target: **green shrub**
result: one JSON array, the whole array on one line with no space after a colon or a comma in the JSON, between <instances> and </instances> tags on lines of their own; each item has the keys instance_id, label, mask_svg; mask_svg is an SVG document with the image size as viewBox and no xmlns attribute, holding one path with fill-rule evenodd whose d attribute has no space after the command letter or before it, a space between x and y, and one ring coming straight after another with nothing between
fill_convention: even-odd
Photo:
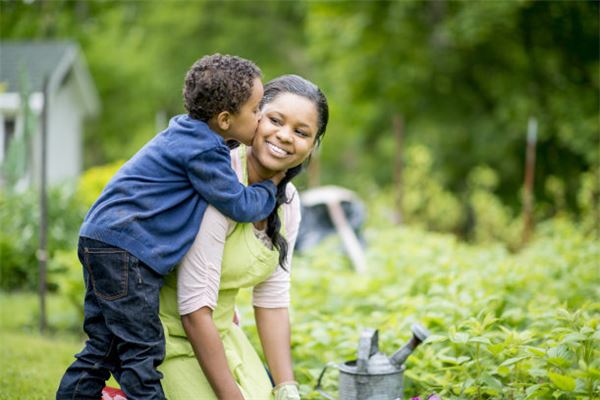
<instances>
[{"instance_id":1,"label":"green shrub","mask_svg":"<svg viewBox=\"0 0 600 400\"><path fill-rule=\"evenodd\" d=\"M5 290L24 289L33 289L37 286L38 268L37 253L39 245L39 192L32 190L20 193L0 191L0 224L2 228L0 235L0 250L2 258L0 265L0 288ZM48 190L48 254L51 259L57 250L72 249L76 244L78 230L83 216L84 210L79 204L69 186L59 186Z\"/></svg>"},{"instance_id":2,"label":"green shrub","mask_svg":"<svg viewBox=\"0 0 600 400\"><path fill-rule=\"evenodd\" d=\"M34 289L37 285L37 264L36 251L38 247L39 223L38 195L34 192L28 192L20 194L15 194L7 192L0 192L0 223L2 230L0 234L0 248L2 261L0 265L0 288L9 290L19 288Z\"/></svg>"},{"instance_id":3,"label":"green shrub","mask_svg":"<svg viewBox=\"0 0 600 400\"><path fill-rule=\"evenodd\" d=\"M106 185L112 177L124 163L124 161L120 160L109 164L90 168L83 173L79 180L76 193L77 199L85 209L89 209L93 203L99 196Z\"/></svg>"},{"instance_id":4,"label":"green shrub","mask_svg":"<svg viewBox=\"0 0 600 400\"><path fill-rule=\"evenodd\" d=\"M0 224L2 228L0 235L0 254L2 258L0 265L0 289L9 290L21 289L32 290L38 286L38 261L36 256L39 245L39 197L39 192L33 189L24 192L0 191ZM99 195L106 184L123 162L119 161L105 166L92 168L85 172L79 181L75 192L70 185L63 185L50 188L48 192L48 243L49 271L55 276L49 281L51 290L67 286L60 284L60 275L68 270L64 268L65 253L74 254L75 260L79 228L87 210ZM64 279L72 279L71 272Z\"/></svg>"},{"instance_id":5,"label":"green shrub","mask_svg":"<svg viewBox=\"0 0 600 400\"><path fill-rule=\"evenodd\" d=\"M478 166L472 170L467 178L468 186L468 203L471 214L472 222L471 232L468 238L477 243L484 244L503 243L514 251L521 245L523 228L522 219L514 215L510 208L502 204L498 197L493 194L500 180L495 171L486 166Z\"/></svg>"},{"instance_id":6,"label":"green shrub","mask_svg":"<svg viewBox=\"0 0 600 400\"><path fill-rule=\"evenodd\" d=\"M380 329L380 348L389 355L409 339L411 322L421 321L435 334L409 358L405 375L405 398L435 392L445 399L587 399L600 397L600 277L597 272L600 244L567 219L559 218L539 224L537 236L520 253L511 253L499 244L471 245L459 241L452 235L434 234L408 227L367 230L369 271L364 275L354 274L345 256L336 250L338 243L333 238L305 256L296 258L292 270L292 344L296 375L305 399L321 399L312 389L320 372L328 361L341 362L355 358L360 333L366 326ZM333 371L325 380L326 390L336 393L338 375ZM245 326L256 346L259 342L255 331ZM250 306L241 310L249 325Z\"/></svg>"},{"instance_id":7,"label":"green shrub","mask_svg":"<svg viewBox=\"0 0 600 400\"><path fill-rule=\"evenodd\" d=\"M37 285L38 270L37 269L37 259L35 256L35 248L31 248L28 243L23 246L23 243L17 243L14 237L3 232L0 235L0 255L2 259L0 263L0 287L5 290L24 289L34 289Z\"/></svg>"},{"instance_id":8,"label":"green shrub","mask_svg":"<svg viewBox=\"0 0 600 400\"><path fill-rule=\"evenodd\" d=\"M56 251L49 262L48 272L48 280L51 285L56 288L56 292L64 297L72 307L72 311L65 314L74 314L70 319L75 321L78 328L83 318L83 299L85 291L83 276L82 266L78 258L76 249L69 249Z\"/></svg>"},{"instance_id":9,"label":"green shrub","mask_svg":"<svg viewBox=\"0 0 600 400\"><path fill-rule=\"evenodd\" d=\"M475 166L466 177L464 189L460 192L452 192L446 189L434 172L431 152L425 147L418 144L407 147L404 168L402 214L405 225L437 232L452 233L471 243L488 245L501 244L512 251L519 251L523 246L523 219L520 209L516 211L502 202L495 193L500 183L500 178L497 172L485 165ZM579 213L570 212L566 202L565 183L555 176L537 177L544 180L544 185L548 200L534 204L534 221L537 225L554 218L565 218L578 221L580 230L600 237L600 169L587 171L581 175L580 188L577 194ZM367 226L378 229L383 227L390 228L395 226L396 206L396 188L382 189L366 186L361 194L367 205Z\"/></svg>"},{"instance_id":10,"label":"green shrub","mask_svg":"<svg viewBox=\"0 0 600 400\"><path fill-rule=\"evenodd\" d=\"M433 173L433 160L430 152L425 146L413 146L408 148L406 158L407 165L404 173L405 193L403 200L403 209L406 216L406 223L423 227L429 230L448 232L456 231L461 218L461 209L458 199L452 193L445 189Z\"/></svg>"},{"instance_id":11,"label":"green shrub","mask_svg":"<svg viewBox=\"0 0 600 400\"><path fill-rule=\"evenodd\" d=\"M581 222L583 229L587 232L594 234L596 238L600 238L600 165L582 174L580 188L577 194L578 205L581 213Z\"/></svg>"},{"instance_id":12,"label":"green shrub","mask_svg":"<svg viewBox=\"0 0 600 400\"><path fill-rule=\"evenodd\" d=\"M444 188L433 172L431 153L425 146L414 145L407 148L404 172L404 186L402 206L403 222L409 225L424 228L429 230L445 232L457 232L463 217L460 203L456 196ZM394 188L383 189L375 188L366 188L363 194L367 205L368 217L367 222L369 226L378 227L393 227L396 210L396 193Z\"/></svg>"}]
</instances>

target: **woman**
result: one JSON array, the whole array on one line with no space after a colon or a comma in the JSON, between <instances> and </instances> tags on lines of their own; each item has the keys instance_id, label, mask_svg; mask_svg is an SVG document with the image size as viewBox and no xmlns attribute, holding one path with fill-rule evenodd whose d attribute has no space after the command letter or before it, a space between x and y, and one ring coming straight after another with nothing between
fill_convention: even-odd
<instances>
[{"instance_id":1,"label":"woman","mask_svg":"<svg viewBox=\"0 0 600 400\"><path fill-rule=\"evenodd\" d=\"M276 399L300 399L292 371L289 318L288 314L291 258L300 220L299 196L289 181L301 171L324 134L328 119L328 106L324 95L315 85L297 76L286 75L267 83L261 105L262 116L251 148L239 147L232 152L232 164L242 182L249 184L267 179L283 171L288 171L278 187L277 207L267 220L254 224L236 224L211 207L207 209L194 244L176 271L167 277L161 293L161 314L166 340L166 358L160 368L164 375L162 383L167 398L174 400L183 399L271 399L274 393ZM239 288L253 287L255 318L264 354L275 384L274 389L257 354L239 327L233 323L235 300Z\"/></svg>"}]
</instances>

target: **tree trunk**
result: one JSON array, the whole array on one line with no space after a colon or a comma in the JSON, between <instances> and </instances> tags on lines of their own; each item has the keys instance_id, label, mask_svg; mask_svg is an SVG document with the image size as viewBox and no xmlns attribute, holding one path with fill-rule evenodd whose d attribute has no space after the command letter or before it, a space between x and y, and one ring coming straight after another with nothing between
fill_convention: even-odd
<instances>
[{"instance_id":1,"label":"tree trunk","mask_svg":"<svg viewBox=\"0 0 600 400\"><path fill-rule=\"evenodd\" d=\"M394 164L395 198L396 205L395 212L395 222L399 225L403 223L403 166L404 162L403 158L404 146L404 125L402 116L398 113L393 116L393 128L396 147L395 151Z\"/></svg>"},{"instance_id":2,"label":"tree trunk","mask_svg":"<svg viewBox=\"0 0 600 400\"><path fill-rule=\"evenodd\" d=\"M537 132L537 120L531 116L528 123L527 142L524 185L523 198L523 219L524 221L522 243L524 244L528 242L533 231L534 220L533 217L533 206L534 200L533 187L534 181L535 159Z\"/></svg>"}]
</instances>

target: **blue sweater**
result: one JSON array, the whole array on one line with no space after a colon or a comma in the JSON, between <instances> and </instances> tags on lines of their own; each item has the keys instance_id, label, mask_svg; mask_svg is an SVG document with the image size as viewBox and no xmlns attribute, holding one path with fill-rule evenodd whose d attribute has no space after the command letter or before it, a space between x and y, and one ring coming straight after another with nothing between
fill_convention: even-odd
<instances>
[{"instance_id":1,"label":"blue sweater","mask_svg":"<svg viewBox=\"0 0 600 400\"><path fill-rule=\"evenodd\" d=\"M190 247L198 231L208 202L227 216L237 221L244 222L258 221L266 218L274 210L276 187L270 180L246 187L240 183L232 168L229 150L222 137L212 131L205 123L180 114L171 120L167 129L157 135L121 167L105 188L86 216L80 230L80 236L95 239L128 251L161 275L167 274L182 258Z\"/></svg>"}]
</instances>

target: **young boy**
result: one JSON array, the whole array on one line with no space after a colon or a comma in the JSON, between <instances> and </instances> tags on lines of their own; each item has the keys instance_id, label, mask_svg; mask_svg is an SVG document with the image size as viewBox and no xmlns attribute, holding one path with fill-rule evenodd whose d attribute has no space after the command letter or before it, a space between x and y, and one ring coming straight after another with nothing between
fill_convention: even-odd
<instances>
[{"instance_id":1,"label":"young boy","mask_svg":"<svg viewBox=\"0 0 600 400\"><path fill-rule=\"evenodd\" d=\"M167 128L152 139L117 172L88 212L80 231L78 254L82 263L86 288L84 307L84 329L89 338L76 360L65 372L57 392L57 399L83 399L98 400L105 383L112 372L129 399L165 399L159 379L163 376L156 369L164 357L164 336L158 315L159 293L165 275L177 264L192 244L208 202L233 219L241 222L258 221L266 218L274 208L276 185L271 180L247 187L240 183L231 167L229 151L225 141L231 139L250 145L259 120L258 109L263 93L260 69L250 61L236 57L216 54L199 59L186 74L183 96L187 114L174 117Z\"/></svg>"}]
</instances>

